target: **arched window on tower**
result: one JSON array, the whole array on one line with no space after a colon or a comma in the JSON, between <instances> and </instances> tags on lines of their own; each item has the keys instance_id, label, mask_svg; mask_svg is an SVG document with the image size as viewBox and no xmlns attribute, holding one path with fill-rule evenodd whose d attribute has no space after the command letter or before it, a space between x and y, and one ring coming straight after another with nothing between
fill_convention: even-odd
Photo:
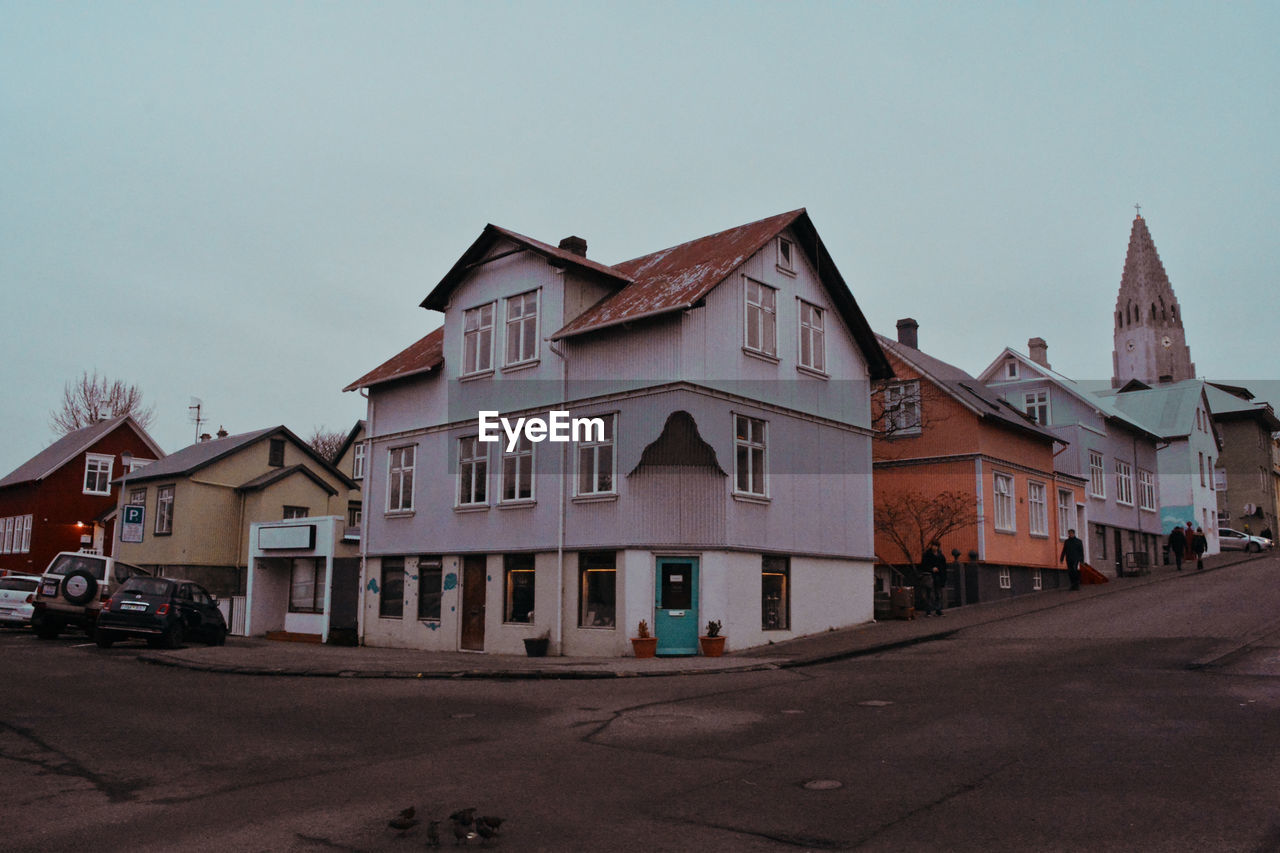
<instances>
[{"instance_id":1,"label":"arched window on tower","mask_svg":"<svg viewBox=\"0 0 1280 853\"><path fill-rule=\"evenodd\" d=\"M1167 320L1167 313L1165 304L1162 297L1159 297L1160 307L1160 315L1162 320Z\"/></svg>"},{"instance_id":2,"label":"arched window on tower","mask_svg":"<svg viewBox=\"0 0 1280 853\"><path fill-rule=\"evenodd\" d=\"M1176 304L1173 306L1171 306L1170 311L1171 319L1176 320L1178 319L1177 312L1177 308Z\"/></svg>"},{"instance_id":3,"label":"arched window on tower","mask_svg":"<svg viewBox=\"0 0 1280 853\"><path fill-rule=\"evenodd\" d=\"M1123 320L1123 314L1120 312L1116 312L1116 322L1117 328L1123 328L1124 323Z\"/></svg>"}]
</instances>

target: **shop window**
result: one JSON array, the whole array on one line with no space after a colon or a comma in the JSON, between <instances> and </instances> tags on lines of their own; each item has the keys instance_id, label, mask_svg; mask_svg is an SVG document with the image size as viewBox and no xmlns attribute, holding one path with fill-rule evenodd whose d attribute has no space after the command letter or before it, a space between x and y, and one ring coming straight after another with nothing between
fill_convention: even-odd
<instances>
[{"instance_id":1,"label":"shop window","mask_svg":"<svg viewBox=\"0 0 1280 853\"><path fill-rule=\"evenodd\" d=\"M587 552L579 555L580 589L580 626L613 628L615 624L616 602L616 552Z\"/></svg>"},{"instance_id":2,"label":"shop window","mask_svg":"<svg viewBox=\"0 0 1280 853\"><path fill-rule=\"evenodd\" d=\"M325 563L324 559L308 558L294 558L292 561L289 612L300 613L322 613L324 604L324 581Z\"/></svg>"},{"instance_id":3,"label":"shop window","mask_svg":"<svg viewBox=\"0 0 1280 853\"><path fill-rule=\"evenodd\" d=\"M762 560L761 590L762 598L762 630L789 630L789 604L790 596L789 573L789 557L764 556Z\"/></svg>"},{"instance_id":4,"label":"shop window","mask_svg":"<svg viewBox=\"0 0 1280 853\"><path fill-rule=\"evenodd\" d=\"M534 622L535 581L534 554L510 554L504 556L504 623L530 623Z\"/></svg>"},{"instance_id":5,"label":"shop window","mask_svg":"<svg viewBox=\"0 0 1280 853\"><path fill-rule=\"evenodd\" d=\"M379 603L379 617L384 618L402 618L403 614L405 561L403 557L384 557L381 561L381 577Z\"/></svg>"}]
</instances>

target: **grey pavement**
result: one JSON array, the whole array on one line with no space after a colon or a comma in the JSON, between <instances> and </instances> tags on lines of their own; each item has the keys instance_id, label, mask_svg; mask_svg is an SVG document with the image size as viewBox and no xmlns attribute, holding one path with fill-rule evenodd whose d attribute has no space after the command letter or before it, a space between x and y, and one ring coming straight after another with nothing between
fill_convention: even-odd
<instances>
[{"instance_id":1,"label":"grey pavement","mask_svg":"<svg viewBox=\"0 0 1280 853\"><path fill-rule=\"evenodd\" d=\"M1111 579L1109 583L1083 586L1079 591L1053 590L949 609L944 616L874 622L725 654L721 657L686 656L639 659L632 657L544 657L363 647L346 647L230 637L222 647L189 646L178 650L148 651L138 656L144 662L202 671L251 675L374 678L580 679L704 675L799 667L865 655L946 637L960 630L1083 601L1098 596L1136 593L1148 584L1174 582L1271 555L1235 552L1206 558L1204 571L1157 566L1147 575ZM1216 660L1234 651L1239 645L1217 649L1212 657Z\"/></svg>"}]
</instances>

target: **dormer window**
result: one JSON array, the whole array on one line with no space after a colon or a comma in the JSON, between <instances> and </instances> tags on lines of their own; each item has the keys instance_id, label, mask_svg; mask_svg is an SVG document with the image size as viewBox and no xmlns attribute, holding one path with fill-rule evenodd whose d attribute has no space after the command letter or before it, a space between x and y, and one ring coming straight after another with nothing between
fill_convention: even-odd
<instances>
[{"instance_id":1,"label":"dormer window","mask_svg":"<svg viewBox=\"0 0 1280 853\"><path fill-rule=\"evenodd\" d=\"M464 314L464 325L462 375L471 375L493 371L493 333L495 304L491 302L468 310Z\"/></svg>"},{"instance_id":2,"label":"dormer window","mask_svg":"<svg viewBox=\"0 0 1280 853\"><path fill-rule=\"evenodd\" d=\"M1018 361L1011 359L1005 363L1005 379L1015 379L1019 378Z\"/></svg>"},{"instance_id":3,"label":"dormer window","mask_svg":"<svg viewBox=\"0 0 1280 853\"><path fill-rule=\"evenodd\" d=\"M85 494L98 495L109 495L111 474L114 460L114 456L90 453L86 457L85 477L83 490Z\"/></svg>"},{"instance_id":4,"label":"dormer window","mask_svg":"<svg viewBox=\"0 0 1280 853\"><path fill-rule=\"evenodd\" d=\"M535 290L508 298L506 302L506 343L505 366L525 365L536 361L538 357L538 318L539 292Z\"/></svg>"},{"instance_id":5,"label":"dormer window","mask_svg":"<svg viewBox=\"0 0 1280 853\"><path fill-rule=\"evenodd\" d=\"M793 241L783 237L779 237L777 241L777 266L779 270L786 272L795 272L794 256L795 248Z\"/></svg>"},{"instance_id":6,"label":"dormer window","mask_svg":"<svg viewBox=\"0 0 1280 853\"><path fill-rule=\"evenodd\" d=\"M1047 389L1037 391L1027 392L1023 394L1024 410L1029 417L1041 426L1049 424L1049 393Z\"/></svg>"}]
</instances>

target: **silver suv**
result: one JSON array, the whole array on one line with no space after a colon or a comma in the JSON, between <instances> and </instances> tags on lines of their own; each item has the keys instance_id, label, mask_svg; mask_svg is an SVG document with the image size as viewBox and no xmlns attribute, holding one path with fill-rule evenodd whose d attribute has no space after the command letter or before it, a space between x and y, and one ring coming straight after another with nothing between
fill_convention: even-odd
<instances>
[{"instance_id":1,"label":"silver suv","mask_svg":"<svg viewBox=\"0 0 1280 853\"><path fill-rule=\"evenodd\" d=\"M125 581L134 576L149 576L149 572L133 565L117 561L113 558L82 552L59 552L53 559L41 577L33 604L32 627L40 639L54 639L68 626L79 627L91 635L103 602Z\"/></svg>"}]
</instances>

